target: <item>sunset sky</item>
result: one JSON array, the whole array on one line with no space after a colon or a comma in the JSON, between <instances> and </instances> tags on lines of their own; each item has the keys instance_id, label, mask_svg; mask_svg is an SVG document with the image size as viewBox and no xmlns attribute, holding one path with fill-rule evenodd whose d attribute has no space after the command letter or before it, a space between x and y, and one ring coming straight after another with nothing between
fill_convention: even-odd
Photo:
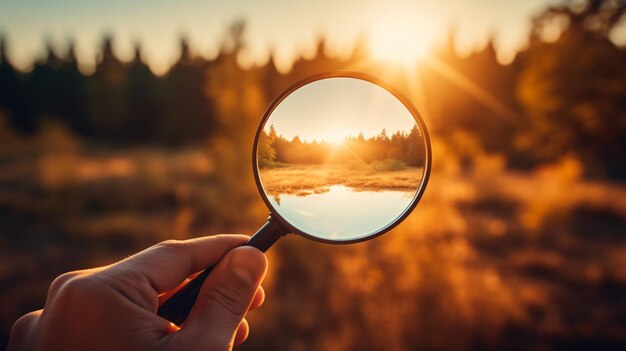
<instances>
[{"instance_id":1,"label":"sunset sky","mask_svg":"<svg viewBox=\"0 0 626 351\"><path fill-rule=\"evenodd\" d=\"M509 61L517 50L525 45L531 17L555 1L529 0L448 0L426 1L372 0L327 0L305 1L269 0L260 1L140 0L111 0L105 1L83 0L0 0L0 32L8 36L10 57L19 68L28 68L35 58L43 56L43 42L47 38L64 50L68 38L75 38L82 67L88 70L93 67L98 46L104 33L112 33L116 39L115 48L122 59L129 59L132 55L132 45L135 40L141 42L151 67L158 73L165 72L178 55L178 37L184 33L201 54L210 57L216 54L228 25L237 19L246 19L248 26L247 37L250 50L240 58L243 65L266 62L270 48L274 51L280 69L287 70L298 53L312 54L315 41L321 34L329 38L329 49L339 54L349 53L355 39L360 37L369 38L374 56L383 59L405 59L419 56L429 47L445 38L449 28L455 27L458 33L458 50L464 54L484 44L489 36L493 35L502 61Z\"/></svg>"},{"instance_id":2,"label":"sunset sky","mask_svg":"<svg viewBox=\"0 0 626 351\"><path fill-rule=\"evenodd\" d=\"M351 78L331 78L310 83L295 91L284 99L271 114L265 125L267 131L272 124L277 133L290 140L296 135L303 141L311 142L315 140L336 143L340 142L347 136L356 136L361 132L367 138L375 135L385 129L389 135L399 130L408 133L415 124L414 118L401 102L386 90L371 83Z\"/></svg>"}]
</instances>

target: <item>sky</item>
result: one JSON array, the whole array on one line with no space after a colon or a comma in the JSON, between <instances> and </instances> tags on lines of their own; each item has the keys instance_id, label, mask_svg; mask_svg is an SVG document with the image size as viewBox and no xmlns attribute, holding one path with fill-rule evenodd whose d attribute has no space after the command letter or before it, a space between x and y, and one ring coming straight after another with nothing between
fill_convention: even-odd
<instances>
[{"instance_id":1,"label":"sky","mask_svg":"<svg viewBox=\"0 0 626 351\"><path fill-rule=\"evenodd\" d=\"M384 128L389 136L397 131L409 133L416 123L412 115L398 99L386 90L372 83L354 78L329 78L310 83L296 90L285 98L274 110L266 122L264 128L269 132L269 127L273 125L277 133L290 140L296 135L303 141L323 141L336 143L341 142L346 136L357 136L360 132L367 138L379 134Z\"/></svg>"},{"instance_id":2,"label":"sky","mask_svg":"<svg viewBox=\"0 0 626 351\"><path fill-rule=\"evenodd\" d=\"M43 56L45 40L49 40L63 52L70 37L76 42L77 54L83 69L88 70L94 66L97 51L105 32L115 37L114 49L122 59L131 59L133 42L140 42L151 68L158 73L163 73L178 58L178 39L184 33L200 54L209 57L216 56L229 24L238 19L246 20L248 49L239 59L243 66L265 63L270 52L274 53L279 70L288 70L294 57L301 53L313 55L316 39L323 35L328 38L329 50L336 54L348 55L356 38L369 38L373 52L381 54L380 59L391 59L403 56L417 56L435 43L444 40L451 27L456 29L458 40L458 52L465 54L484 45L490 36L494 39L500 60L505 63L512 59L516 51L525 45L531 17L541 12L553 0L431 0L427 1L389 0L320 0L310 1L264 0L260 1L246 0L181 0L175 1L153 0L16 0L0 0L0 32L8 36L9 55L15 65L26 70L34 60ZM413 51L408 52L397 49L408 46L415 47Z\"/></svg>"}]
</instances>

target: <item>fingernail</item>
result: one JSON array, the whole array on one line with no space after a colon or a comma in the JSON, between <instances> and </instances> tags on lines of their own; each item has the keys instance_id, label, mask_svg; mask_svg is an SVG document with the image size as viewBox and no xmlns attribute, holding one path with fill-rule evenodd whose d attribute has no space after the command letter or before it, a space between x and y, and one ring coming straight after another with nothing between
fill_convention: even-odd
<instances>
[{"instance_id":1,"label":"fingernail","mask_svg":"<svg viewBox=\"0 0 626 351\"><path fill-rule=\"evenodd\" d=\"M265 259L257 249L250 247L242 247L234 250L230 262L230 268L232 272L246 282L247 284L252 285L256 283L265 270L264 263L259 260L261 259Z\"/></svg>"}]
</instances>

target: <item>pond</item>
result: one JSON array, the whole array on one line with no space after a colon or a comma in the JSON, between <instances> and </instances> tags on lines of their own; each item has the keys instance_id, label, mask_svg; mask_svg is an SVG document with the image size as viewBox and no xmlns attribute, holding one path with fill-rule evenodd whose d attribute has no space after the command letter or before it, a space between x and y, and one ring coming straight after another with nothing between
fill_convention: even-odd
<instances>
[{"instance_id":1,"label":"pond","mask_svg":"<svg viewBox=\"0 0 626 351\"><path fill-rule=\"evenodd\" d=\"M328 191L304 195L300 194L281 194L277 196L270 196L269 199L273 206L284 219L304 232L317 237L329 240L348 240L363 237L378 231L394 221L411 203L416 191L398 191L394 190L372 191L361 191L341 185L328 186Z\"/></svg>"}]
</instances>

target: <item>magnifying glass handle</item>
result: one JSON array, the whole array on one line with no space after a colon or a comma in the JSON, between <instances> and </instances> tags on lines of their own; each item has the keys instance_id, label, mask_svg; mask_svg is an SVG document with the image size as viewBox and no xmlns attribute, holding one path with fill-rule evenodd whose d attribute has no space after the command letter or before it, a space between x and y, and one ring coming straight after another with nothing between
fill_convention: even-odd
<instances>
[{"instance_id":1,"label":"magnifying glass handle","mask_svg":"<svg viewBox=\"0 0 626 351\"><path fill-rule=\"evenodd\" d=\"M157 314L177 325L181 325L187 318L196 300L203 283L212 270L214 266L209 266L191 281L162 304L158 308ZM281 226L274 220L270 217L265 225L263 225L243 246L253 246L264 252L268 249L281 237L289 232Z\"/></svg>"}]
</instances>

